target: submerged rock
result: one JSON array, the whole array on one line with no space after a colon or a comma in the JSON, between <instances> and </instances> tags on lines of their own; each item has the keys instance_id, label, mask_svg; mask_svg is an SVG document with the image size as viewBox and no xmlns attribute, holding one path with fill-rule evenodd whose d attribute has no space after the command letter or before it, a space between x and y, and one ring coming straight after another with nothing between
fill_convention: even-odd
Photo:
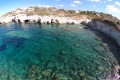
<instances>
[{"instance_id":1,"label":"submerged rock","mask_svg":"<svg viewBox=\"0 0 120 80\"><path fill-rule=\"evenodd\" d=\"M103 40L99 37L94 38L99 41Z\"/></svg>"},{"instance_id":2,"label":"submerged rock","mask_svg":"<svg viewBox=\"0 0 120 80\"><path fill-rule=\"evenodd\" d=\"M36 79L38 76L40 72L39 66L32 65L29 70L28 73L28 77L32 80L36 80Z\"/></svg>"},{"instance_id":3,"label":"submerged rock","mask_svg":"<svg viewBox=\"0 0 120 80\"><path fill-rule=\"evenodd\" d=\"M57 73L53 78L52 80L73 80L71 78L66 76L66 75L59 73Z\"/></svg>"},{"instance_id":4,"label":"submerged rock","mask_svg":"<svg viewBox=\"0 0 120 80\"><path fill-rule=\"evenodd\" d=\"M79 70L79 76L86 76L85 72L83 70Z\"/></svg>"},{"instance_id":5,"label":"submerged rock","mask_svg":"<svg viewBox=\"0 0 120 80\"><path fill-rule=\"evenodd\" d=\"M49 77L51 75L52 71L52 69L49 69L42 71L42 75L45 77Z\"/></svg>"}]
</instances>

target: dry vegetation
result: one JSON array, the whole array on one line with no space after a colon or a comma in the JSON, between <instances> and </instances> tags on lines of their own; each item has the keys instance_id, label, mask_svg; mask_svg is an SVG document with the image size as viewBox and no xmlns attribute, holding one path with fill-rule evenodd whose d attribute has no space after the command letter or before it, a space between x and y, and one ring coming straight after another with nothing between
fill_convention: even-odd
<instances>
[{"instance_id":1,"label":"dry vegetation","mask_svg":"<svg viewBox=\"0 0 120 80\"><path fill-rule=\"evenodd\" d=\"M52 7L47 8L43 7L29 7L35 10L33 11L28 11L26 8L26 11L18 13L14 13L13 11L9 12L2 16L9 16L7 15L12 16L18 14L27 14L29 16L35 15L46 16L44 15L49 16L51 15L55 16L70 17L71 17L75 19L79 19L84 17L84 16L88 18L89 19L95 19L95 18L103 20L107 20L114 23L118 25L120 25L120 20L115 17L114 17L110 14L106 14L101 12L99 13L100 12L90 11L79 11L79 13L75 13L77 12L75 10L71 10L59 9ZM23 9L18 9L21 10Z\"/></svg>"}]
</instances>

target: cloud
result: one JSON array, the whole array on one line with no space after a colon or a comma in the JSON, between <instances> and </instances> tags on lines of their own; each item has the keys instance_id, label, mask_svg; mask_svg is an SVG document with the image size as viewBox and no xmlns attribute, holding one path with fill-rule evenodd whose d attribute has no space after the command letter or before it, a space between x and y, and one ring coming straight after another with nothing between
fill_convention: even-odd
<instances>
[{"instance_id":1,"label":"cloud","mask_svg":"<svg viewBox=\"0 0 120 80\"><path fill-rule=\"evenodd\" d=\"M120 2L117 2L116 0L115 4L119 6L120 6Z\"/></svg>"},{"instance_id":2,"label":"cloud","mask_svg":"<svg viewBox=\"0 0 120 80\"><path fill-rule=\"evenodd\" d=\"M120 9L117 8L113 5L107 5L106 9L108 11L106 12L113 13L119 13L120 15Z\"/></svg>"},{"instance_id":3,"label":"cloud","mask_svg":"<svg viewBox=\"0 0 120 80\"><path fill-rule=\"evenodd\" d=\"M119 16L120 12L120 9L116 7L113 5L107 5L106 8L107 13L111 14L119 18L120 20L120 14Z\"/></svg>"},{"instance_id":4,"label":"cloud","mask_svg":"<svg viewBox=\"0 0 120 80\"><path fill-rule=\"evenodd\" d=\"M78 7L74 4L70 4L70 6L74 7Z\"/></svg>"},{"instance_id":5,"label":"cloud","mask_svg":"<svg viewBox=\"0 0 120 80\"><path fill-rule=\"evenodd\" d=\"M93 7L96 7L96 5L93 5Z\"/></svg>"},{"instance_id":6,"label":"cloud","mask_svg":"<svg viewBox=\"0 0 120 80\"><path fill-rule=\"evenodd\" d=\"M60 0L54 0L57 1L62 1Z\"/></svg>"},{"instance_id":7,"label":"cloud","mask_svg":"<svg viewBox=\"0 0 120 80\"><path fill-rule=\"evenodd\" d=\"M81 4L81 2L77 0L73 1L74 4Z\"/></svg>"},{"instance_id":8,"label":"cloud","mask_svg":"<svg viewBox=\"0 0 120 80\"><path fill-rule=\"evenodd\" d=\"M111 0L106 0L109 1L113 1Z\"/></svg>"},{"instance_id":9,"label":"cloud","mask_svg":"<svg viewBox=\"0 0 120 80\"><path fill-rule=\"evenodd\" d=\"M107 1L103 1L104 5L106 2Z\"/></svg>"},{"instance_id":10,"label":"cloud","mask_svg":"<svg viewBox=\"0 0 120 80\"><path fill-rule=\"evenodd\" d=\"M54 5L57 7L63 7L65 5Z\"/></svg>"},{"instance_id":11,"label":"cloud","mask_svg":"<svg viewBox=\"0 0 120 80\"><path fill-rule=\"evenodd\" d=\"M70 6L75 7L77 7L78 4L82 4L83 3L78 0L74 0L72 4L70 4Z\"/></svg>"},{"instance_id":12,"label":"cloud","mask_svg":"<svg viewBox=\"0 0 120 80\"><path fill-rule=\"evenodd\" d=\"M36 5L32 5L32 6L43 7L54 7L49 5L44 4L46 5L37 4Z\"/></svg>"},{"instance_id":13,"label":"cloud","mask_svg":"<svg viewBox=\"0 0 120 80\"><path fill-rule=\"evenodd\" d=\"M96 2L100 2L100 0L87 0L89 1Z\"/></svg>"}]
</instances>

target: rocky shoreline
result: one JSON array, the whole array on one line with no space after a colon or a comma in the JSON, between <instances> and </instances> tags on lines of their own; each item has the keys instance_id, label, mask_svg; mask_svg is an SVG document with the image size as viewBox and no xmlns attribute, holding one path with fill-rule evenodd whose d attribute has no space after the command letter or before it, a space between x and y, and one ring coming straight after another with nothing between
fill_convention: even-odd
<instances>
[{"instance_id":1,"label":"rocky shoreline","mask_svg":"<svg viewBox=\"0 0 120 80\"><path fill-rule=\"evenodd\" d=\"M120 66L118 64L113 70L113 74L109 75L106 80L120 80Z\"/></svg>"},{"instance_id":2,"label":"rocky shoreline","mask_svg":"<svg viewBox=\"0 0 120 80\"><path fill-rule=\"evenodd\" d=\"M99 31L109 36L120 46L120 26L108 20L94 19L89 22L84 24L87 26L92 29Z\"/></svg>"},{"instance_id":3,"label":"rocky shoreline","mask_svg":"<svg viewBox=\"0 0 120 80\"><path fill-rule=\"evenodd\" d=\"M37 16L39 15L28 16L25 14L20 14L18 15L12 16L8 16L0 18L0 23L2 24L6 24L11 22L20 23L40 23L49 24L53 23L62 24L81 24L84 20L86 23L90 21L89 19L76 19L68 17L64 17L52 16Z\"/></svg>"},{"instance_id":4,"label":"rocky shoreline","mask_svg":"<svg viewBox=\"0 0 120 80\"><path fill-rule=\"evenodd\" d=\"M88 28L96 30L101 32L109 36L120 46L120 26L114 23L109 21L109 20L94 19L90 21L91 22L85 23L86 22L82 23L82 24L88 27ZM115 66L114 65L113 72L112 74L108 76L106 80L120 80L120 68L119 64Z\"/></svg>"}]
</instances>

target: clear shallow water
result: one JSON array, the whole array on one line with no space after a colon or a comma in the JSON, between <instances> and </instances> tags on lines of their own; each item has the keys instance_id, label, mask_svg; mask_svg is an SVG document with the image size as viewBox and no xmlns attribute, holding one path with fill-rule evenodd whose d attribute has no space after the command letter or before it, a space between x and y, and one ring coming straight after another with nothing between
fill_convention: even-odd
<instances>
[{"instance_id":1,"label":"clear shallow water","mask_svg":"<svg viewBox=\"0 0 120 80\"><path fill-rule=\"evenodd\" d=\"M117 49L115 44L112 43L110 39L97 32L86 29L81 29L81 26L75 25L49 25L29 24L22 25L18 24L13 24L9 25L4 25L0 27L0 80L101 80L105 78L112 73L112 67L118 63L116 55L117 55L117 51L119 53L118 49ZM109 47L104 46L104 43L108 45Z\"/></svg>"}]
</instances>

